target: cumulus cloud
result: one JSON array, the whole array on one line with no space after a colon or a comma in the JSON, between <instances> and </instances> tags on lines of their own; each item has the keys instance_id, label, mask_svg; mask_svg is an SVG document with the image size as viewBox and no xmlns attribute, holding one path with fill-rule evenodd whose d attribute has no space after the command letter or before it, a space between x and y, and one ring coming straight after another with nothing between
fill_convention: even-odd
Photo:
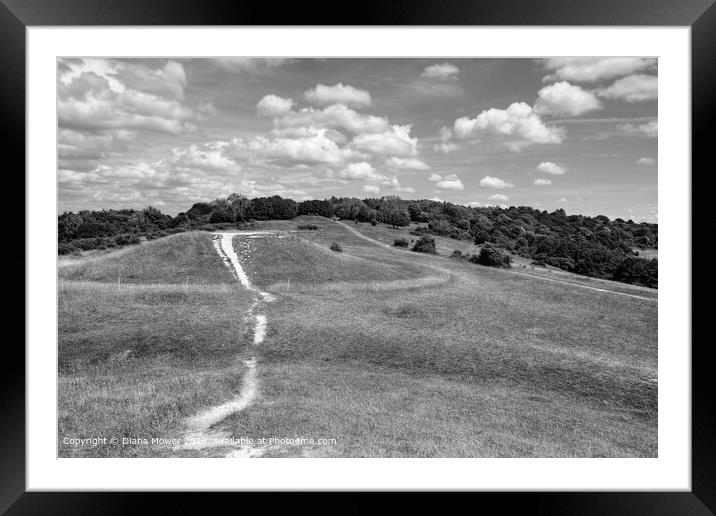
<instances>
[{"instance_id":1,"label":"cumulus cloud","mask_svg":"<svg viewBox=\"0 0 716 516\"><path fill-rule=\"evenodd\" d=\"M368 133L360 134L352 139L351 146L359 151L370 152L371 154L400 157L413 156L417 155L417 147L418 143L417 138L410 137L411 125L392 125L389 130L381 133Z\"/></svg>"},{"instance_id":2,"label":"cumulus cloud","mask_svg":"<svg viewBox=\"0 0 716 516\"><path fill-rule=\"evenodd\" d=\"M459 72L458 67L449 63L444 63L442 64L437 64L425 67L421 74L421 77L431 79L454 80L458 78Z\"/></svg>"},{"instance_id":3,"label":"cumulus cloud","mask_svg":"<svg viewBox=\"0 0 716 516\"><path fill-rule=\"evenodd\" d=\"M552 184L552 181L548 179L538 178L534 180L534 185L537 186L548 186Z\"/></svg>"},{"instance_id":4,"label":"cumulus cloud","mask_svg":"<svg viewBox=\"0 0 716 516\"><path fill-rule=\"evenodd\" d=\"M441 190L453 190L460 191L464 190L464 185L456 174L451 174L444 177L437 181L435 185L436 189Z\"/></svg>"},{"instance_id":5,"label":"cumulus cloud","mask_svg":"<svg viewBox=\"0 0 716 516\"><path fill-rule=\"evenodd\" d=\"M372 165L366 162L356 162L354 163L350 163L337 174L339 178L354 180L379 181L388 181L387 177L378 173Z\"/></svg>"},{"instance_id":6,"label":"cumulus cloud","mask_svg":"<svg viewBox=\"0 0 716 516\"><path fill-rule=\"evenodd\" d=\"M632 103L654 100L658 98L658 80L657 76L639 74L637 75L632 75L617 80L609 87L597 89L597 93L604 98L620 100L627 102Z\"/></svg>"},{"instance_id":7,"label":"cumulus cloud","mask_svg":"<svg viewBox=\"0 0 716 516\"><path fill-rule=\"evenodd\" d=\"M60 60L57 110L59 127L94 133L105 131L149 131L176 134L197 131L196 121L212 113L205 102L194 108L183 102L186 77L183 66L177 62L169 61L159 68L151 68L145 65L105 59Z\"/></svg>"},{"instance_id":8,"label":"cumulus cloud","mask_svg":"<svg viewBox=\"0 0 716 516\"><path fill-rule=\"evenodd\" d=\"M593 93L586 91L579 86L570 84L569 82L561 81L542 88L538 93L538 98L534 106L534 110L538 115L573 116L577 116L601 109L603 104Z\"/></svg>"},{"instance_id":9,"label":"cumulus cloud","mask_svg":"<svg viewBox=\"0 0 716 516\"><path fill-rule=\"evenodd\" d=\"M270 94L263 97L257 104L257 114L261 116L274 117L278 117L290 113L294 104L294 100Z\"/></svg>"},{"instance_id":10,"label":"cumulus cloud","mask_svg":"<svg viewBox=\"0 0 716 516\"><path fill-rule=\"evenodd\" d=\"M656 159L646 157L642 157L637 160L636 163L640 165L647 166L652 166L656 163Z\"/></svg>"},{"instance_id":11,"label":"cumulus cloud","mask_svg":"<svg viewBox=\"0 0 716 516\"><path fill-rule=\"evenodd\" d=\"M386 160L386 166L391 169L408 170L428 170L430 167L423 161L417 158L404 158L392 157Z\"/></svg>"},{"instance_id":12,"label":"cumulus cloud","mask_svg":"<svg viewBox=\"0 0 716 516\"><path fill-rule=\"evenodd\" d=\"M488 200L495 201L499 201L506 202L510 200L509 197L503 194L495 194L489 197L488 196Z\"/></svg>"},{"instance_id":13,"label":"cumulus cloud","mask_svg":"<svg viewBox=\"0 0 716 516\"><path fill-rule=\"evenodd\" d=\"M274 122L277 128L294 127L309 127L341 129L355 134L360 133L378 133L388 131L390 126L387 118L359 113L342 104L334 104L321 109L305 108L287 113L275 119Z\"/></svg>"},{"instance_id":14,"label":"cumulus cloud","mask_svg":"<svg viewBox=\"0 0 716 516\"><path fill-rule=\"evenodd\" d=\"M321 106L339 103L349 106L358 107L366 107L371 105L371 97L369 92L339 82L339 83L332 86L328 86L323 84L319 84L304 93L304 98L310 103Z\"/></svg>"},{"instance_id":15,"label":"cumulus cloud","mask_svg":"<svg viewBox=\"0 0 716 516\"><path fill-rule=\"evenodd\" d=\"M514 185L499 178L490 176L486 176L480 181L479 185L484 188L497 189L501 189L510 188L514 186Z\"/></svg>"},{"instance_id":16,"label":"cumulus cloud","mask_svg":"<svg viewBox=\"0 0 716 516\"><path fill-rule=\"evenodd\" d=\"M194 170L198 169L210 171L233 172L237 172L242 169L239 164L224 153L225 149L229 145L222 142L216 143L208 143L201 145L193 144L184 148L176 148L172 149L172 155L169 161L172 165L174 169L183 170Z\"/></svg>"},{"instance_id":17,"label":"cumulus cloud","mask_svg":"<svg viewBox=\"0 0 716 516\"><path fill-rule=\"evenodd\" d=\"M509 145L514 149L519 149L520 146L532 144L552 144L561 143L564 138L564 130L560 128L550 127L546 125L532 107L522 101L511 104L507 109L497 109L493 108L483 111L474 118L462 117L456 120L452 129L454 136L460 139L477 138L487 135L509 137Z\"/></svg>"},{"instance_id":18,"label":"cumulus cloud","mask_svg":"<svg viewBox=\"0 0 716 516\"><path fill-rule=\"evenodd\" d=\"M443 126L440 130L440 143L433 146L435 151L440 152L447 154L456 150L460 147L457 143L451 141L453 135L452 131L449 127Z\"/></svg>"},{"instance_id":19,"label":"cumulus cloud","mask_svg":"<svg viewBox=\"0 0 716 516\"><path fill-rule=\"evenodd\" d=\"M293 61L288 58L260 58L238 57L217 57L212 60L221 68L234 73L253 73L266 72L284 65Z\"/></svg>"},{"instance_id":20,"label":"cumulus cloud","mask_svg":"<svg viewBox=\"0 0 716 516\"><path fill-rule=\"evenodd\" d=\"M655 119L641 124L633 124L629 123L625 124L619 124L616 128L621 132L630 135L643 136L651 138L656 138L658 135L658 123Z\"/></svg>"},{"instance_id":21,"label":"cumulus cloud","mask_svg":"<svg viewBox=\"0 0 716 516\"><path fill-rule=\"evenodd\" d=\"M483 207L484 205L482 202L478 201L471 201L464 204L466 207L475 208L479 207Z\"/></svg>"},{"instance_id":22,"label":"cumulus cloud","mask_svg":"<svg viewBox=\"0 0 716 516\"><path fill-rule=\"evenodd\" d=\"M536 166L536 171L549 174L556 175L564 175L567 171L567 169L552 162L543 162Z\"/></svg>"},{"instance_id":23,"label":"cumulus cloud","mask_svg":"<svg viewBox=\"0 0 716 516\"><path fill-rule=\"evenodd\" d=\"M639 72L656 69L657 59L632 57L560 57L542 60L543 67L550 72L543 80L545 81L562 80L593 83Z\"/></svg>"},{"instance_id":24,"label":"cumulus cloud","mask_svg":"<svg viewBox=\"0 0 716 516\"><path fill-rule=\"evenodd\" d=\"M380 192L380 187L375 185L364 185L362 189L364 193L369 194L379 194Z\"/></svg>"},{"instance_id":25,"label":"cumulus cloud","mask_svg":"<svg viewBox=\"0 0 716 516\"><path fill-rule=\"evenodd\" d=\"M328 136L326 129L311 129L306 131L304 135L295 138L256 136L245 142L241 140L236 140L232 143L238 152L244 150L259 159L275 164L289 166L300 164L314 164L318 163L333 164L341 164L351 159L363 157L360 153L340 146Z\"/></svg>"}]
</instances>

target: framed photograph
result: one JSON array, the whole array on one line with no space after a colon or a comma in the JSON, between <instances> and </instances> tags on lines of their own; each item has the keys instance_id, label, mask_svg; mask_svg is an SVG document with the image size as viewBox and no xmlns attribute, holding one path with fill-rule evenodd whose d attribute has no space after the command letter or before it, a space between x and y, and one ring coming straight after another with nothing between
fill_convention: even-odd
<instances>
[{"instance_id":1,"label":"framed photograph","mask_svg":"<svg viewBox=\"0 0 716 516\"><path fill-rule=\"evenodd\" d=\"M25 172L25 348L15 345L3 378L2 509L11 514L56 512L95 513L108 502L130 509L141 491L429 491L526 492L521 500L538 513L711 514L715 509L712 380L706 370L708 342L693 338L692 311L708 304L692 303L692 225L713 219L703 203L692 203L692 170L705 160L706 130L712 120L716 10L709 1L552 2L537 6L525 1L365 4L354 16L306 16L298 6L281 9L224 2L62 2L2 0L3 123L7 152ZM713 284L711 267L695 268L704 286Z\"/></svg>"}]
</instances>

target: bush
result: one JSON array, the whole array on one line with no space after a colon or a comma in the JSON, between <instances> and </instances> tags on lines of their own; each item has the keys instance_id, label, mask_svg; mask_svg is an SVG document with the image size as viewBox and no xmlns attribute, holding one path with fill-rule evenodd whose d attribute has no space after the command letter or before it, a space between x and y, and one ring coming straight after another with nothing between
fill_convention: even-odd
<instances>
[{"instance_id":1,"label":"bush","mask_svg":"<svg viewBox=\"0 0 716 516\"><path fill-rule=\"evenodd\" d=\"M394 240L394 244L392 244L396 247L408 247L409 243L406 239L401 237Z\"/></svg>"},{"instance_id":2,"label":"bush","mask_svg":"<svg viewBox=\"0 0 716 516\"><path fill-rule=\"evenodd\" d=\"M334 243L331 244L330 249L333 251L337 252L341 252L343 251L342 247L338 244L334 242Z\"/></svg>"},{"instance_id":3,"label":"bush","mask_svg":"<svg viewBox=\"0 0 716 516\"><path fill-rule=\"evenodd\" d=\"M489 245L485 245L480 251L479 255L473 255L470 259L471 262L487 266L503 268L510 268L512 259L508 253L502 249Z\"/></svg>"},{"instance_id":4,"label":"bush","mask_svg":"<svg viewBox=\"0 0 716 516\"><path fill-rule=\"evenodd\" d=\"M643 258L629 257L619 263L613 274L613 278L618 281L654 288L658 288L658 259L652 259L648 260Z\"/></svg>"},{"instance_id":5,"label":"bush","mask_svg":"<svg viewBox=\"0 0 716 516\"><path fill-rule=\"evenodd\" d=\"M302 224L304 225L299 225L298 224L297 229L302 230L318 230L318 226L317 226L313 224Z\"/></svg>"},{"instance_id":6,"label":"bush","mask_svg":"<svg viewBox=\"0 0 716 516\"><path fill-rule=\"evenodd\" d=\"M58 248L58 254L61 255L65 255L77 253L79 252L79 249L73 245L68 243L59 243Z\"/></svg>"},{"instance_id":7,"label":"bush","mask_svg":"<svg viewBox=\"0 0 716 516\"><path fill-rule=\"evenodd\" d=\"M377 224L377 220L374 218L372 218L371 217L370 222L372 226L376 226Z\"/></svg>"},{"instance_id":8,"label":"bush","mask_svg":"<svg viewBox=\"0 0 716 516\"><path fill-rule=\"evenodd\" d=\"M458 249L454 250L450 257L454 259L463 260L466 258L466 257L461 250L456 250Z\"/></svg>"},{"instance_id":9,"label":"bush","mask_svg":"<svg viewBox=\"0 0 716 516\"><path fill-rule=\"evenodd\" d=\"M436 252L435 239L430 236L424 235L416 241L413 246L412 251L416 252L432 254L437 254Z\"/></svg>"},{"instance_id":10,"label":"bush","mask_svg":"<svg viewBox=\"0 0 716 516\"><path fill-rule=\"evenodd\" d=\"M138 235L134 234L123 234L117 235L114 239L116 244L122 246L120 245L125 245L136 244L140 243L140 239ZM146 239L150 239L150 235L148 234Z\"/></svg>"}]
</instances>

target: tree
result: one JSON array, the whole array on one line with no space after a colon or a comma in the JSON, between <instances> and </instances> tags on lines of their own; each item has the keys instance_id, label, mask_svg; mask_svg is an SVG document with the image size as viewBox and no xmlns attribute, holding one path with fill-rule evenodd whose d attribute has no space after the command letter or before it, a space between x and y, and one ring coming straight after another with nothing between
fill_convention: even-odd
<instances>
[{"instance_id":1,"label":"tree","mask_svg":"<svg viewBox=\"0 0 716 516\"><path fill-rule=\"evenodd\" d=\"M248 219L248 213L252 202L245 196L237 193L233 193L228 196L226 200L230 208L234 212L235 220L241 222L242 222Z\"/></svg>"},{"instance_id":2,"label":"tree","mask_svg":"<svg viewBox=\"0 0 716 516\"><path fill-rule=\"evenodd\" d=\"M408 226L410 223L410 215L407 207L399 197L395 196L387 196L382 199L379 211L382 217L383 222L389 224L396 229L402 226Z\"/></svg>"}]
</instances>

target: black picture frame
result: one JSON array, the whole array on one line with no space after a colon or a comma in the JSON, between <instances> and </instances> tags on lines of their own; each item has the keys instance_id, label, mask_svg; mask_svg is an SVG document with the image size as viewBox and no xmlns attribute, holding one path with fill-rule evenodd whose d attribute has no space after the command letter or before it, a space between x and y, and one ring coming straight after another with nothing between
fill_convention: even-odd
<instances>
[{"instance_id":1,"label":"black picture frame","mask_svg":"<svg viewBox=\"0 0 716 516\"><path fill-rule=\"evenodd\" d=\"M25 189L17 170L25 170L25 29L30 26L135 25L468 25L691 26L692 116L692 191L698 196L692 199L693 236L712 229L716 220L711 207L715 191L707 186L712 176L706 168L710 144L708 130L714 121L716 82L716 7L711 0L566 0L535 2L527 0L405 0L385 2L366 0L356 9L347 9L335 2L286 3L280 4L223 0L0 0L0 141L18 183L13 196L24 199L18 192ZM714 267L693 251L692 269L699 279L692 291L692 488L691 492L482 493L483 500L509 507L522 506L534 514L716 514L716 413L712 396L716 391L709 359L709 339L698 339L698 315L709 309L708 302L698 303L699 295L714 286ZM137 493L49 493L25 492L25 354L19 339L6 337L0 379L0 511L9 514L92 514L111 512L137 512L148 508L146 498L162 497L162 513L188 508L186 496ZM25 251L16 246L3 261L12 270L25 270ZM17 325L24 306L25 292L13 298L13 308L6 312ZM352 498L351 511L373 510ZM422 496L414 496L411 503L423 504ZM698 178L698 189L693 189L693 182Z\"/></svg>"}]
</instances>

